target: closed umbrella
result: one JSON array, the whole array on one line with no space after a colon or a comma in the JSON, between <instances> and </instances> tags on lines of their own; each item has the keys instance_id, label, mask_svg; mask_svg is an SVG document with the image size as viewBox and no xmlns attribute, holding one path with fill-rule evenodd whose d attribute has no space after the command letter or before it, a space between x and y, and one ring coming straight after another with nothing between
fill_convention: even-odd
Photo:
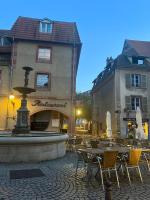
<instances>
[{"instance_id":1,"label":"closed umbrella","mask_svg":"<svg viewBox=\"0 0 150 200\"><path fill-rule=\"evenodd\" d=\"M136 130L136 138L142 140L140 139L145 139L145 136L142 123L142 116L141 111L139 107L137 107L136 114L136 122L138 126Z\"/></svg>"},{"instance_id":2,"label":"closed umbrella","mask_svg":"<svg viewBox=\"0 0 150 200\"><path fill-rule=\"evenodd\" d=\"M111 124L111 115L109 111L107 111L106 116L106 122L107 130L106 128L107 137L110 138L112 137L112 133Z\"/></svg>"}]
</instances>

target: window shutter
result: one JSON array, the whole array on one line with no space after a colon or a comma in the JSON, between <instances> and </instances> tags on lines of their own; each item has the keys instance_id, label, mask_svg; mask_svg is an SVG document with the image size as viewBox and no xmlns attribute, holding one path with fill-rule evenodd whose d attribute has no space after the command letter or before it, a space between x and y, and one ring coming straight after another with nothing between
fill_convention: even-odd
<instances>
[{"instance_id":1,"label":"window shutter","mask_svg":"<svg viewBox=\"0 0 150 200\"><path fill-rule=\"evenodd\" d=\"M126 109L131 110L131 97L129 96L125 96L125 103Z\"/></svg>"},{"instance_id":2,"label":"window shutter","mask_svg":"<svg viewBox=\"0 0 150 200\"><path fill-rule=\"evenodd\" d=\"M147 84L146 75L141 75L141 88L146 88L147 86Z\"/></svg>"},{"instance_id":3,"label":"window shutter","mask_svg":"<svg viewBox=\"0 0 150 200\"><path fill-rule=\"evenodd\" d=\"M142 97L142 108L143 112L147 112L147 97Z\"/></svg>"},{"instance_id":4,"label":"window shutter","mask_svg":"<svg viewBox=\"0 0 150 200\"><path fill-rule=\"evenodd\" d=\"M126 82L126 87L129 88L131 87L131 79L130 74L126 74L125 76Z\"/></svg>"}]
</instances>

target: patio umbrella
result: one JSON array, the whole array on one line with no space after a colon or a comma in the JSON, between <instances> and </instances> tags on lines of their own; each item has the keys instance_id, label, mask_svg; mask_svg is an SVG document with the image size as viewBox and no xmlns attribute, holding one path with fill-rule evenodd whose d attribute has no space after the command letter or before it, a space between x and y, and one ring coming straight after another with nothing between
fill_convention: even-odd
<instances>
[{"instance_id":1,"label":"patio umbrella","mask_svg":"<svg viewBox=\"0 0 150 200\"><path fill-rule=\"evenodd\" d=\"M142 116L141 111L139 107L137 107L136 114L136 122L138 126L136 130L136 138L142 140L140 139L145 139L145 136L142 123Z\"/></svg>"},{"instance_id":2,"label":"patio umbrella","mask_svg":"<svg viewBox=\"0 0 150 200\"><path fill-rule=\"evenodd\" d=\"M112 133L111 124L111 115L109 111L107 111L106 116L106 122L107 130L106 128L107 137L110 138L112 137Z\"/></svg>"}]
</instances>

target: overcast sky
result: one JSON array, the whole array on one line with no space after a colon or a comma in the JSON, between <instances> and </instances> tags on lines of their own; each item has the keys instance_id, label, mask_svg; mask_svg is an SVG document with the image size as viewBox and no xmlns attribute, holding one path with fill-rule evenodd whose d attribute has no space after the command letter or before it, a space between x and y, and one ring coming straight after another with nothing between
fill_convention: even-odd
<instances>
[{"instance_id":1,"label":"overcast sky","mask_svg":"<svg viewBox=\"0 0 150 200\"><path fill-rule=\"evenodd\" d=\"M77 77L77 91L84 91L92 89L92 82L96 77L103 69L105 65L106 58L111 56L114 58L121 53L123 45L125 39L130 39L150 41L150 0L78 0L6 0L0 2L0 29L10 29L12 25L18 16L24 16L29 17L42 18L47 17L53 20L76 22L82 43L83 43Z\"/></svg>"}]
</instances>

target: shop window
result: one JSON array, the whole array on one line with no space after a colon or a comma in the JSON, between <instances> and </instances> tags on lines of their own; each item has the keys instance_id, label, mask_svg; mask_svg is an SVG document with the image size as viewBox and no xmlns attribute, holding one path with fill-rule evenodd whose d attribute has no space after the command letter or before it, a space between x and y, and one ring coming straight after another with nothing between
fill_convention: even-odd
<instances>
[{"instance_id":1,"label":"shop window","mask_svg":"<svg viewBox=\"0 0 150 200\"><path fill-rule=\"evenodd\" d=\"M50 77L48 76L51 76L47 73L37 73L36 78L36 88L41 88L42 89L43 88L48 89L50 84L49 85L50 79L49 81Z\"/></svg>"}]
</instances>

